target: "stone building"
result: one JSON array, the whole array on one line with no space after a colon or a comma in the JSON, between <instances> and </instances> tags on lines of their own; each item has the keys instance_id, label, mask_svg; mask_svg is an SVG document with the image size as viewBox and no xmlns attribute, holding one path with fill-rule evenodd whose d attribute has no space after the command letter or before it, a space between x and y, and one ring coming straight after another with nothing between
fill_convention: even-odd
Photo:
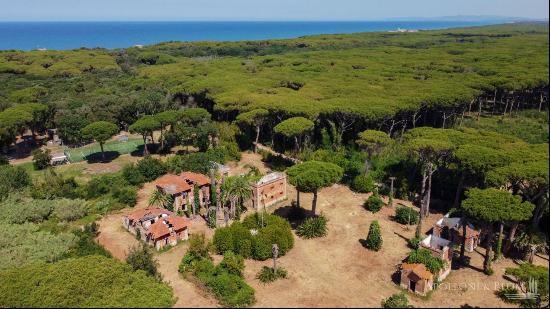
<instances>
[{"instance_id":1,"label":"stone building","mask_svg":"<svg viewBox=\"0 0 550 309\"><path fill-rule=\"evenodd\" d=\"M259 181L252 185L253 196L252 200L253 202L253 206L256 210L260 210L264 207L268 207L274 204L287 198L287 181L285 173L278 172L274 172L269 174L262 177Z\"/></svg>"},{"instance_id":2,"label":"stone building","mask_svg":"<svg viewBox=\"0 0 550 309\"><path fill-rule=\"evenodd\" d=\"M157 189L172 196L174 200L173 209L174 212L183 211L187 211L189 206L192 206L194 202L194 186L197 185L199 189L199 196L200 206L204 206L209 203L210 195L210 178L202 174L190 172L184 172L178 175L168 174L158 178L155 182Z\"/></svg>"},{"instance_id":3,"label":"stone building","mask_svg":"<svg viewBox=\"0 0 550 309\"><path fill-rule=\"evenodd\" d=\"M433 229L433 235L450 241L455 244L459 245L463 243L462 242L464 232L462 224L462 219L455 217L450 217L448 213L444 217L437 221ZM480 233L472 224L467 224L466 229L466 243L465 250L468 252L473 252L478 245L480 241Z\"/></svg>"},{"instance_id":4,"label":"stone building","mask_svg":"<svg viewBox=\"0 0 550 309\"><path fill-rule=\"evenodd\" d=\"M180 240L187 240L189 235L188 221L182 217L177 216L173 213L164 209L158 208L146 208L136 210L123 217L123 226L129 231L137 236L141 240L159 250L168 245L175 246Z\"/></svg>"}]
</instances>

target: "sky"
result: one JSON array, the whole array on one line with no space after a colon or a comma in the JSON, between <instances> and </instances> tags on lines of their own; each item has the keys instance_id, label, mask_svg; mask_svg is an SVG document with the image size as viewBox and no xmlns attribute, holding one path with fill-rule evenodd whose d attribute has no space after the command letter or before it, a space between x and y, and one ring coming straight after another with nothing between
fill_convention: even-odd
<instances>
[{"instance_id":1,"label":"sky","mask_svg":"<svg viewBox=\"0 0 550 309\"><path fill-rule=\"evenodd\" d=\"M548 19L549 1L545 0L0 0L0 21L153 21L238 20L268 20L272 21L307 20L379 20L395 18L420 17L434 17L464 15L483 15L519 17L541 19Z\"/></svg>"}]
</instances>

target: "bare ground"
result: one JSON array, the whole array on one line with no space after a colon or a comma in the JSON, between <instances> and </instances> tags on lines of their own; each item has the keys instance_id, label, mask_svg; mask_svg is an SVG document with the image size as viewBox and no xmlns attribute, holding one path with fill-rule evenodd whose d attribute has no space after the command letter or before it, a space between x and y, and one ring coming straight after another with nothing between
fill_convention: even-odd
<instances>
[{"instance_id":1,"label":"bare ground","mask_svg":"<svg viewBox=\"0 0 550 309\"><path fill-rule=\"evenodd\" d=\"M385 207L379 213L373 214L363 209L362 204L369 195L354 193L341 184L321 190L317 209L329 219L329 234L326 238L307 240L296 237L295 246L286 256L279 258L279 265L287 269L289 277L265 286L255 278L262 266L271 265L271 261L260 261L246 260L245 280L256 290L257 307L379 307L381 300L401 290L391 279L397 267L408 254L407 240L414 236L414 227L406 228L390 219L394 212L393 208ZM409 299L416 307L458 307L464 305L486 307L509 307L495 296L494 291L502 284L508 282L502 277L505 267L515 266L514 261L507 259L502 260L494 264L495 275L489 277L482 273L483 253L481 247L479 252L470 253L471 267L453 271L438 290L426 299L407 294ZM175 307L212 307L218 305L213 298L179 275L177 268L187 249L187 244L181 244L168 251L157 254L161 273L173 288L178 300ZM122 228L121 218L129 209L107 216L100 221L100 235L97 240L118 258L123 259L131 246L137 243L133 236ZM380 252L372 252L362 247L360 240L366 237L370 223L377 219L381 226L384 244ZM257 166L263 172L267 171L259 155L244 152L242 159L238 164L231 164L231 174L238 174L248 171L247 165ZM139 193L138 207L145 207L153 187L149 183ZM204 232L211 238L213 232L206 228L201 218L192 222L191 233ZM426 233L442 214L431 214L424 224ZM301 194L301 205L307 209L313 197L309 194ZM286 206L295 198L295 191L291 187L288 200L277 207ZM536 263L548 266L548 258L537 258ZM410 204L409 202L396 200L396 203Z\"/></svg>"}]
</instances>

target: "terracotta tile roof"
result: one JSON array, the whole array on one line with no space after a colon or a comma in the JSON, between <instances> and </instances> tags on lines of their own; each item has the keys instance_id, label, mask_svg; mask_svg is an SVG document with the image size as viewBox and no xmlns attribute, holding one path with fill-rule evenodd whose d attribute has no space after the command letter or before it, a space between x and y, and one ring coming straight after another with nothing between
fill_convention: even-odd
<instances>
[{"instance_id":1,"label":"terracotta tile roof","mask_svg":"<svg viewBox=\"0 0 550 309\"><path fill-rule=\"evenodd\" d=\"M154 216L158 216L162 214L165 214L169 216L173 215L173 213L167 210L156 207L154 208L148 208L138 209L134 211L127 215L128 219L133 221L137 221L145 217L150 215Z\"/></svg>"},{"instance_id":2,"label":"terracotta tile roof","mask_svg":"<svg viewBox=\"0 0 550 309\"><path fill-rule=\"evenodd\" d=\"M176 216L172 216L165 219L168 223L172 225L175 231L179 231L187 227L188 227L188 225L187 220L181 217Z\"/></svg>"},{"instance_id":3,"label":"terracotta tile roof","mask_svg":"<svg viewBox=\"0 0 550 309\"><path fill-rule=\"evenodd\" d=\"M176 175L168 174L159 178L155 181L155 185L163 190L167 193L171 194L175 194L183 192L190 191L193 187L181 177Z\"/></svg>"},{"instance_id":4,"label":"terracotta tile roof","mask_svg":"<svg viewBox=\"0 0 550 309\"><path fill-rule=\"evenodd\" d=\"M202 174L190 172L184 172L179 175L179 176L186 180L196 183L200 186L209 185L210 183L210 179L206 176Z\"/></svg>"},{"instance_id":5,"label":"terracotta tile roof","mask_svg":"<svg viewBox=\"0 0 550 309\"><path fill-rule=\"evenodd\" d=\"M418 278L426 280L433 280L433 274L422 264L415 264L403 263L401 267L403 271L404 270L407 271L417 276Z\"/></svg>"},{"instance_id":6,"label":"terracotta tile roof","mask_svg":"<svg viewBox=\"0 0 550 309\"><path fill-rule=\"evenodd\" d=\"M200 186L209 185L210 181L208 177L204 175L196 173L190 172L184 172L179 175L168 174L163 176L159 178L155 181L155 185L163 190L167 193L172 194L177 194L183 192L190 192L193 188L195 182Z\"/></svg>"},{"instance_id":7,"label":"terracotta tile roof","mask_svg":"<svg viewBox=\"0 0 550 309\"><path fill-rule=\"evenodd\" d=\"M170 235L170 231L167 224L163 220L159 220L150 226L148 230L148 234L150 234L154 240Z\"/></svg>"}]
</instances>

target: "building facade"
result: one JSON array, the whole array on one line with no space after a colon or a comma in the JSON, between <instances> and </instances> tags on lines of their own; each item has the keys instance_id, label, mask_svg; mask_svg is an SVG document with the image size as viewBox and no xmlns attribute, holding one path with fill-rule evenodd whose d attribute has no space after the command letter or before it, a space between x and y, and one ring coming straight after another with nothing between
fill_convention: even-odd
<instances>
[{"instance_id":1,"label":"building facade","mask_svg":"<svg viewBox=\"0 0 550 309\"><path fill-rule=\"evenodd\" d=\"M194 188L196 184L199 190L199 198L200 206L204 206L209 204L210 194L210 180L208 176L202 174L190 172L184 172L178 175L167 174L159 178L154 182L158 190L171 195L174 201L173 204L173 212L186 211L195 203L194 194Z\"/></svg>"},{"instance_id":2,"label":"building facade","mask_svg":"<svg viewBox=\"0 0 550 309\"><path fill-rule=\"evenodd\" d=\"M143 241L159 250L168 245L173 246L182 240L187 240L189 236L188 221L182 217L177 216L173 213L164 209L158 208L146 208L136 210L129 214L123 217L123 226L129 231Z\"/></svg>"},{"instance_id":3,"label":"building facade","mask_svg":"<svg viewBox=\"0 0 550 309\"><path fill-rule=\"evenodd\" d=\"M269 174L262 177L259 181L252 185L253 197L252 196L253 206L256 210L260 210L265 207L268 207L287 198L287 179L285 173L278 172L274 172Z\"/></svg>"}]
</instances>

